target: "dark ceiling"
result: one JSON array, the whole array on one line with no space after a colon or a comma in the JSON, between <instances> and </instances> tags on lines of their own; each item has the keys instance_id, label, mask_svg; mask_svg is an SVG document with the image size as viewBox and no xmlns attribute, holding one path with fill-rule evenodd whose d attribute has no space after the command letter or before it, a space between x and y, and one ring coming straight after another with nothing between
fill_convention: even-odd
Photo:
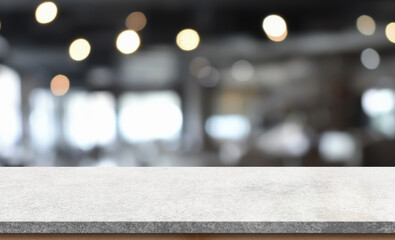
<instances>
[{"instance_id":1,"label":"dark ceiling","mask_svg":"<svg viewBox=\"0 0 395 240\"><path fill-rule=\"evenodd\" d=\"M173 43L175 36L180 29L190 27L197 29L203 38L209 39L227 36L235 34L245 34L258 38L264 36L261 27L262 19L267 15L273 13L279 14L286 18L290 33L317 31L334 31L354 26L356 18L362 14L368 14L375 18L378 22L382 21L387 22L395 19L395 1L303 1L281 0L257 1L259 0L229 1L222 0L210 1L188 0L169 0L165 1L153 0L81 0L53 1L58 5L59 11L57 18L53 23L46 25L40 25L34 19L34 12L36 7L41 1L19 0L1 0L0 5L0 19L3 23L1 33L15 45L62 45L79 36L84 36L98 39L99 46L104 45L108 40L113 40L117 33L125 28L124 23L126 17L130 12L138 10L146 13L148 24L141 34L144 45L167 43Z\"/></svg>"},{"instance_id":2,"label":"dark ceiling","mask_svg":"<svg viewBox=\"0 0 395 240\"><path fill-rule=\"evenodd\" d=\"M54 1L58 6L59 12L54 22L46 25L41 25L36 22L34 16L35 8L43 1L19 0L0 0L0 18L2 25L0 33L9 43L12 51L17 52L11 60L12 64L21 71L27 70L29 64L31 69L45 65L55 72L61 69L81 76L88 66L105 65L111 66L120 55L115 46L115 40L118 33L125 29L125 19L128 14L136 10L144 12L147 17L147 26L140 32L141 42L140 49L147 49L153 46L162 45L175 46L175 37L181 29L189 27L196 29L201 37L201 45L207 45L206 52L212 52L226 47L225 40L240 36L259 42L271 44L263 33L261 26L262 20L266 15L274 13L282 15L287 21L289 32L289 41L297 42L310 34L321 33L330 34L347 33L348 29L355 31L355 19L362 14L368 14L375 18L378 25L386 23L395 19L395 1L330 1L260 0L224 0L208 1L190 0L186 1L180 0L80 0ZM75 63L68 59L67 48L73 40L82 37L88 39L93 47L90 57L83 63ZM20 57L25 53L30 53L30 57ZM232 48L237 52L237 46ZM334 40L338 42L341 37Z\"/></svg>"}]
</instances>

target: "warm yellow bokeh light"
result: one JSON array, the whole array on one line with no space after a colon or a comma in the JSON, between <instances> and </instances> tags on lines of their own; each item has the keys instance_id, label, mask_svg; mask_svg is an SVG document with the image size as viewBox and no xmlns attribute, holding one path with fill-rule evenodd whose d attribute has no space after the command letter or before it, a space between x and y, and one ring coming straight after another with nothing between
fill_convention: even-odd
<instances>
[{"instance_id":1,"label":"warm yellow bokeh light","mask_svg":"<svg viewBox=\"0 0 395 240\"><path fill-rule=\"evenodd\" d=\"M284 34L278 37L273 36L269 35L266 36L271 40L276 42L280 42L283 41L287 36L288 32L287 30L283 33Z\"/></svg>"},{"instance_id":2,"label":"warm yellow bokeh light","mask_svg":"<svg viewBox=\"0 0 395 240\"><path fill-rule=\"evenodd\" d=\"M140 40L139 36L135 31L131 30L125 30L118 35L116 42L116 46L119 51L124 54L130 54L134 52L139 48L140 44Z\"/></svg>"},{"instance_id":3,"label":"warm yellow bokeh light","mask_svg":"<svg viewBox=\"0 0 395 240\"><path fill-rule=\"evenodd\" d=\"M395 43L395 23L393 22L389 23L386 27L385 32L387 38L390 42Z\"/></svg>"},{"instance_id":4,"label":"warm yellow bokeh light","mask_svg":"<svg viewBox=\"0 0 395 240\"><path fill-rule=\"evenodd\" d=\"M52 79L50 84L50 88L52 92L55 96L61 96L65 94L66 94L69 89L70 84L69 79L65 76L60 74L58 75L57 75Z\"/></svg>"},{"instance_id":5,"label":"warm yellow bokeh light","mask_svg":"<svg viewBox=\"0 0 395 240\"><path fill-rule=\"evenodd\" d=\"M376 27L376 25L374 19L369 16L365 15L361 15L357 20L357 28L359 31L361 33L368 36L374 34Z\"/></svg>"},{"instance_id":6,"label":"warm yellow bokeh light","mask_svg":"<svg viewBox=\"0 0 395 240\"><path fill-rule=\"evenodd\" d=\"M125 22L126 27L131 30L138 31L142 30L145 26L147 21L145 16L144 13L140 12L136 11L138 12L134 12L128 15Z\"/></svg>"},{"instance_id":7,"label":"warm yellow bokeh light","mask_svg":"<svg viewBox=\"0 0 395 240\"><path fill-rule=\"evenodd\" d=\"M91 47L89 43L86 39L81 38L72 42L69 48L69 54L72 59L76 61L81 61L85 59L89 56L91 49Z\"/></svg>"},{"instance_id":8,"label":"warm yellow bokeh light","mask_svg":"<svg viewBox=\"0 0 395 240\"><path fill-rule=\"evenodd\" d=\"M57 14L57 7L55 3L48 1L49 2L44 2L39 5L36 10L35 15L37 22L41 23L42 24L46 24L52 22L55 18Z\"/></svg>"},{"instance_id":9,"label":"warm yellow bokeh light","mask_svg":"<svg viewBox=\"0 0 395 240\"><path fill-rule=\"evenodd\" d=\"M192 29L185 29L178 33L178 34L176 38L176 42L179 48L180 48L185 51L190 51L195 49L198 47L200 40L199 34L194 30Z\"/></svg>"},{"instance_id":10,"label":"warm yellow bokeh light","mask_svg":"<svg viewBox=\"0 0 395 240\"><path fill-rule=\"evenodd\" d=\"M287 25L285 21L281 16L277 15L269 15L263 20L262 27L269 39L273 41L278 41L276 42L282 41L286 38L288 33L287 29Z\"/></svg>"}]
</instances>

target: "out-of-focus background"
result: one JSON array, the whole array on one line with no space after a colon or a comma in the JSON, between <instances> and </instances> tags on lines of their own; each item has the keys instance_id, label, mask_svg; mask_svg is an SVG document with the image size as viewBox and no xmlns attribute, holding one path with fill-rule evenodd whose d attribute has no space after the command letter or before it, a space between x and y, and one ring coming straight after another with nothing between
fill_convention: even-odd
<instances>
[{"instance_id":1,"label":"out-of-focus background","mask_svg":"<svg viewBox=\"0 0 395 240\"><path fill-rule=\"evenodd\" d=\"M372 166L395 166L395 22L395 0L368 1L220 0L211 1L189 0L73 0L48 2L33 0L0 0L0 165L5 166Z\"/></svg>"}]
</instances>

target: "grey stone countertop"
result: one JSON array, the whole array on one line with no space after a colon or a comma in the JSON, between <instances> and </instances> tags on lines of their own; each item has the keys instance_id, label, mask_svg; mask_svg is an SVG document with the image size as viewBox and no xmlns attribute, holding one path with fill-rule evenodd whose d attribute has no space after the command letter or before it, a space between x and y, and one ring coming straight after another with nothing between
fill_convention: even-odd
<instances>
[{"instance_id":1,"label":"grey stone countertop","mask_svg":"<svg viewBox=\"0 0 395 240\"><path fill-rule=\"evenodd\" d=\"M0 233L395 233L395 168L363 168L345 167L341 168L269 167L220 168L206 167L201 168L163 167L159 168L0 168Z\"/></svg>"}]
</instances>

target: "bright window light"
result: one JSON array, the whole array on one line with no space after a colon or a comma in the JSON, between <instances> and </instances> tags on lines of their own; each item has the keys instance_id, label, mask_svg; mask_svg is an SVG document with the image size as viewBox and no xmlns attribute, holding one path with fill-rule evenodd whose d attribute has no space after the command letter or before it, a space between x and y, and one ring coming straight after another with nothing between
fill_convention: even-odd
<instances>
[{"instance_id":1,"label":"bright window light","mask_svg":"<svg viewBox=\"0 0 395 240\"><path fill-rule=\"evenodd\" d=\"M19 76L15 71L8 67L0 64L0 131L0 154L13 154L9 151L11 151L18 141L22 134L21 116L20 107L20 80Z\"/></svg>"},{"instance_id":2,"label":"bright window light","mask_svg":"<svg viewBox=\"0 0 395 240\"><path fill-rule=\"evenodd\" d=\"M50 90L42 89L34 89L30 95L30 105L32 110L29 117L30 133L30 137L32 138L32 142L36 149L43 150L49 149L54 144L57 133L55 132L57 131L55 123L56 122L55 115L55 100L53 95Z\"/></svg>"},{"instance_id":3,"label":"bright window light","mask_svg":"<svg viewBox=\"0 0 395 240\"><path fill-rule=\"evenodd\" d=\"M235 140L242 139L248 136L250 133L251 128L249 120L245 116L237 115L215 115L208 118L206 122L205 127L207 134L211 137L215 139L226 140Z\"/></svg>"},{"instance_id":4,"label":"bright window light","mask_svg":"<svg viewBox=\"0 0 395 240\"><path fill-rule=\"evenodd\" d=\"M91 94L84 92L71 93L67 101L65 119L65 135L69 143L82 149L87 150L97 145L105 145L110 143L115 140L116 134L116 126L115 103L114 96L107 92L96 92Z\"/></svg>"},{"instance_id":5,"label":"bright window light","mask_svg":"<svg viewBox=\"0 0 395 240\"><path fill-rule=\"evenodd\" d=\"M174 140L178 138L181 130L183 121L182 114L180 107L180 100L178 95L171 91L156 91L158 92L134 93L127 93L121 97L119 123L120 131L125 140L132 143L152 141L155 140Z\"/></svg>"}]
</instances>

